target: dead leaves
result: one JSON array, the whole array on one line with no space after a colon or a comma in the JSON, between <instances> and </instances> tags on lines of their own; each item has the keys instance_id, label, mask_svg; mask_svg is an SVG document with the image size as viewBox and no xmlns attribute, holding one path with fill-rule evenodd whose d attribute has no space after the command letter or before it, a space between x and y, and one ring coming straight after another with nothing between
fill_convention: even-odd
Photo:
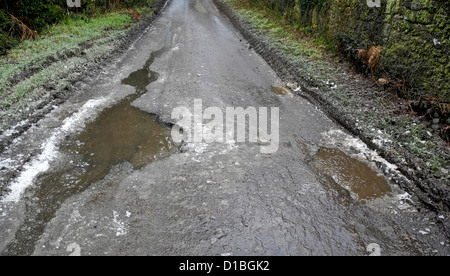
<instances>
[{"instance_id":1,"label":"dead leaves","mask_svg":"<svg viewBox=\"0 0 450 276\"><path fill-rule=\"evenodd\" d=\"M21 41L28 40L30 40L38 38L39 36L37 32L30 29L27 25L17 18L10 14L8 15L11 17L13 24L13 26L10 32L15 30L17 32L21 35Z\"/></svg>"},{"instance_id":2,"label":"dead leaves","mask_svg":"<svg viewBox=\"0 0 450 276\"><path fill-rule=\"evenodd\" d=\"M132 20L136 22L141 20L141 16L139 12L135 10L126 9L124 8L117 12L117 14L125 13L125 12L129 13L130 16Z\"/></svg>"},{"instance_id":3,"label":"dead leaves","mask_svg":"<svg viewBox=\"0 0 450 276\"><path fill-rule=\"evenodd\" d=\"M439 103L438 105L440 109L441 113L441 114L446 115L444 114L450 113L450 104L448 103Z\"/></svg>"},{"instance_id":4,"label":"dead leaves","mask_svg":"<svg viewBox=\"0 0 450 276\"><path fill-rule=\"evenodd\" d=\"M358 52L358 56L361 60L364 63L368 64L372 77L376 74L381 66L381 54L383 50L382 50L381 46L373 46L367 49L359 49Z\"/></svg>"},{"instance_id":5,"label":"dead leaves","mask_svg":"<svg viewBox=\"0 0 450 276\"><path fill-rule=\"evenodd\" d=\"M139 21L141 18L140 13L134 10L131 10L130 13L131 18L135 21Z\"/></svg>"}]
</instances>

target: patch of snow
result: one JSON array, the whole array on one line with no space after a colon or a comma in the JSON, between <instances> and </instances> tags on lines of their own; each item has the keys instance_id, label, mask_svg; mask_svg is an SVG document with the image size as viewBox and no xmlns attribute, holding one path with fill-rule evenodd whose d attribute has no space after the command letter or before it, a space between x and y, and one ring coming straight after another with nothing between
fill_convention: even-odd
<instances>
[{"instance_id":1,"label":"patch of snow","mask_svg":"<svg viewBox=\"0 0 450 276\"><path fill-rule=\"evenodd\" d=\"M69 224L72 224L77 223L83 220L83 219L78 209L75 209L72 213L69 219Z\"/></svg>"},{"instance_id":2,"label":"patch of snow","mask_svg":"<svg viewBox=\"0 0 450 276\"><path fill-rule=\"evenodd\" d=\"M93 111L106 102L106 99L102 98L103 99L96 99L88 101L81 107L79 111L72 116L64 120L62 127L57 130L42 146L42 153L28 164L24 166L23 172L20 175L10 187L11 191L1 202L18 202L26 188L32 185L36 177L50 168L50 164L58 155L58 144L62 138L83 126L85 121L92 115Z\"/></svg>"},{"instance_id":3,"label":"patch of snow","mask_svg":"<svg viewBox=\"0 0 450 276\"><path fill-rule=\"evenodd\" d=\"M406 200L410 201L411 199L411 195L409 193L405 192L406 193L397 195L397 197L398 199L403 201Z\"/></svg>"},{"instance_id":4,"label":"patch of snow","mask_svg":"<svg viewBox=\"0 0 450 276\"><path fill-rule=\"evenodd\" d=\"M330 145L339 148L343 151L360 160L365 162L369 162L373 164L376 164L378 168L386 174L390 174L392 173L396 175L401 176L404 180L408 181L408 179L401 174L398 170L398 166L395 165L389 162L382 157L375 151L371 150L363 141L358 138L346 133L341 130L332 129L327 132L322 133L323 139L326 145ZM389 142L389 140L384 138L379 137L379 140L374 140L373 142L379 145L383 143Z\"/></svg>"},{"instance_id":5,"label":"patch of snow","mask_svg":"<svg viewBox=\"0 0 450 276\"><path fill-rule=\"evenodd\" d=\"M128 234L128 228L126 224L122 221L119 220L119 213L115 211L113 211L113 229L116 233L116 235L117 237L124 236Z\"/></svg>"},{"instance_id":6,"label":"patch of snow","mask_svg":"<svg viewBox=\"0 0 450 276\"><path fill-rule=\"evenodd\" d=\"M10 158L0 161L0 167L10 167L10 166L14 161L11 159Z\"/></svg>"},{"instance_id":7,"label":"patch of snow","mask_svg":"<svg viewBox=\"0 0 450 276\"><path fill-rule=\"evenodd\" d=\"M3 135L7 137L9 137L17 133L17 128L22 127L28 124L29 122L29 120L27 119L20 122L14 126L9 129L5 131Z\"/></svg>"},{"instance_id":8,"label":"patch of snow","mask_svg":"<svg viewBox=\"0 0 450 276\"><path fill-rule=\"evenodd\" d=\"M194 151L199 154L201 154L205 152L209 146L208 144L204 143L196 143L195 146Z\"/></svg>"},{"instance_id":9,"label":"patch of snow","mask_svg":"<svg viewBox=\"0 0 450 276\"><path fill-rule=\"evenodd\" d=\"M378 153L372 150L362 141L358 138L350 135L346 133L341 130L331 130L322 134L326 143L334 146L339 145L342 147L345 152L349 152L353 155L356 155L359 159L371 162L375 162L384 164L388 170L397 170L398 167L395 165L390 163L379 155ZM383 140L384 143L389 140Z\"/></svg>"}]
</instances>

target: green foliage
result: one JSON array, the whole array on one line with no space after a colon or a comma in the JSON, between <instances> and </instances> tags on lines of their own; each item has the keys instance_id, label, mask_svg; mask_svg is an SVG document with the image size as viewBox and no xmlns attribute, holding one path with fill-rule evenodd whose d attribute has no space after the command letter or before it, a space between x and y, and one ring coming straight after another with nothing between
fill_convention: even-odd
<instances>
[{"instance_id":1,"label":"green foliage","mask_svg":"<svg viewBox=\"0 0 450 276\"><path fill-rule=\"evenodd\" d=\"M329 0L252 0L252 2L257 3L273 10L277 10L283 13L293 11L291 10L296 9L298 13L303 13L308 11L314 8L322 8L328 5Z\"/></svg>"},{"instance_id":2,"label":"green foliage","mask_svg":"<svg viewBox=\"0 0 450 276\"><path fill-rule=\"evenodd\" d=\"M67 0L17 0L13 1L7 0L0 0L0 55L4 55L8 50L16 46L20 41L21 34L12 32L13 25L10 15L14 16L20 20L31 29L41 34L51 26L59 22L71 19L75 21L81 20L88 23L91 17L119 10L124 8L129 9L133 9L137 7L151 7L157 0L81 0L82 8L67 8Z\"/></svg>"},{"instance_id":3,"label":"green foliage","mask_svg":"<svg viewBox=\"0 0 450 276\"><path fill-rule=\"evenodd\" d=\"M4 55L9 49L15 46L19 43L19 40L17 38L13 38L3 33L0 33L0 55Z\"/></svg>"},{"instance_id":4,"label":"green foliage","mask_svg":"<svg viewBox=\"0 0 450 276\"><path fill-rule=\"evenodd\" d=\"M292 33L290 29L277 18L271 18L267 15L261 14L263 11L258 12L250 9L241 9L241 15L243 16L253 24L264 30L269 36L273 43L283 51L287 55L295 59L301 57L305 57L313 59L321 59L321 54L319 50L309 46L306 41L300 40Z\"/></svg>"},{"instance_id":5,"label":"green foliage","mask_svg":"<svg viewBox=\"0 0 450 276\"><path fill-rule=\"evenodd\" d=\"M19 41L18 39L12 36L11 35L10 31L13 26L12 23L11 18L4 10L0 10L0 55L4 55L9 49L17 45Z\"/></svg>"},{"instance_id":6,"label":"green foliage","mask_svg":"<svg viewBox=\"0 0 450 276\"><path fill-rule=\"evenodd\" d=\"M7 13L5 11L1 10L0 11L0 31L3 32L7 32L11 27L11 20Z\"/></svg>"},{"instance_id":7,"label":"green foliage","mask_svg":"<svg viewBox=\"0 0 450 276\"><path fill-rule=\"evenodd\" d=\"M300 6L301 10L305 10L310 9L315 7L320 8L327 6L328 2L327 0L292 0L289 2L297 2L298 6Z\"/></svg>"},{"instance_id":8,"label":"green foliage","mask_svg":"<svg viewBox=\"0 0 450 276\"><path fill-rule=\"evenodd\" d=\"M72 8L68 9L66 0L20 0L10 3L10 0L0 0L0 10L5 14L11 14L18 18L23 20L31 29L39 31L47 27L64 19L67 15L67 10L71 13L82 13L90 16L96 14L110 12L124 8L132 8L136 7L149 6L155 2L154 0L81 0L82 8Z\"/></svg>"},{"instance_id":9,"label":"green foliage","mask_svg":"<svg viewBox=\"0 0 450 276\"><path fill-rule=\"evenodd\" d=\"M15 16L20 19L32 29L36 30L40 30L63 19L65 15L66 0L42 0L38 1L34 0L23 0L15 1L15 3L8 3L8 0L1 0L0 8L4 12Z\"/></svg>"}]
</instances>

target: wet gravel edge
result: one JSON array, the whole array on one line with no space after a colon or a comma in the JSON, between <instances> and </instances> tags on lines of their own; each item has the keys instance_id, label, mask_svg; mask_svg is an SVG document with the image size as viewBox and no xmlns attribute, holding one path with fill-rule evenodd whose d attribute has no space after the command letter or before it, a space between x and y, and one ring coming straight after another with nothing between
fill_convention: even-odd
<instances>
[{"instance_id":1,"label":"wet gravel edge","mask_svg":"<svg viewBox=\"0 0 450 276\"><path fill-rule=\"evenodd\" d=\"M340 124L352 134L357 136L373 150L375 150L384 158L391 163L397 165L400 172L411 181L409 181L400 176L392 178L400 187L409 193L416 196L421 202L425 206L435 212L448 212L450 208L450 188L444 185L427 179L421 179L413 173L416 169L410 161L405 164L400 163L388 153L392 150L373 142L376 137L367 129L357 123L357 118L348 112L345 108L330 100L326 96L330 94L325 92L330 91L330 87L325 85L320 81L309 75L302 68L269 42L263 35L225 3L221 0L213 0L220 11L224 13L258 54L276 71L280 78L287 81L296 81L301 87L303 92L300 96L305 97L313 103L319 106L332 118ZM402 155L411 156L411 153L407 152L403 149L397 148L396 150ZM450 225L444 225L446 232L450 234Z\"/></svg>"}]
</instances>

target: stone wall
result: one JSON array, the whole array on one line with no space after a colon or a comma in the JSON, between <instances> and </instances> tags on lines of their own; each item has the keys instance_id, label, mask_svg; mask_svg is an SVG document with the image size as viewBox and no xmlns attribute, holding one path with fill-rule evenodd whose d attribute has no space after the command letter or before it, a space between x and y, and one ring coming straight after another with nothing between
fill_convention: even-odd
<instances>
[{"instance_id":1,"label":"stone wall","mask_svg":"<svg viewBox=\"0 0 450 276\"><path fill-rule=\"evenodd\" d=\"M448 19L450 4L447 0L329 0L325 8L314 8L306 12L302 11L302 22L306 21L313 26L319 26L318 30L325 32L337 42L341 50L354 60L358 59L357 50L379 44L383 50L381 57L382 63L380 75L385 74L389 79L396 80L405 79L412 89L407 96L411 98L416 98L423 95L439 97L450 103L450 64L449 60L450 50L449 36L450 30L450 23ZM369 7L367 1L379 1L379 7Z\"/></svg>"}]
</instances>

